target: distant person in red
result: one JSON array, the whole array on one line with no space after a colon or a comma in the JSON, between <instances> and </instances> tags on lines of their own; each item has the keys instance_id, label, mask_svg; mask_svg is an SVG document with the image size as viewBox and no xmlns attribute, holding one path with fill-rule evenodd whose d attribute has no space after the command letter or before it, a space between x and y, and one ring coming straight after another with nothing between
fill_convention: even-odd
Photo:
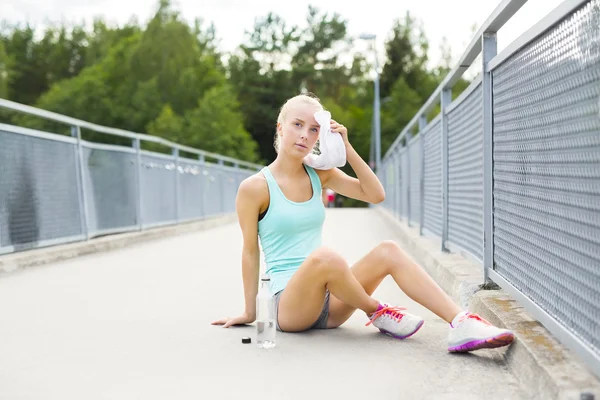
<instances>
[{"instance_id":1,"label":"distant person in red","mask_svg":"<svg viewBox=\"0 0 600 400\"><path fill-rule=\"evenodd\" d=\"M327 199L327 207L335 207L335 200L336 194L332 189L328 188L326 189Z\"/></svg>"}]
</instances>

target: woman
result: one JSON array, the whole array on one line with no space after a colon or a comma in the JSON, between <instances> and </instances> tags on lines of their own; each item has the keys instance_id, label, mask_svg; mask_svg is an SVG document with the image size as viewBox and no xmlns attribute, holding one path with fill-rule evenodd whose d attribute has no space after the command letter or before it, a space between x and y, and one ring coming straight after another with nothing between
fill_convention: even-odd
<instances>
[{"instance_id":1,"label":"woman","mask_svg":"<svg viewBox=\"0 0 600 400\"><path fill-rule=\"evenodd\" d=\"M259 236L262 245L276 303L276 323L278 331L299 332L315 328L328 329L340 326L358 309L364 311L368 319L367 325L372 324L382 332L398 339L408 338L419 330L424 321L421 317L408 313L405 308L382 304L371 295L386 276L390 275L401 289L411 298L429 309L450 324L448 351L461 352L509 345L515 337L510 331L495 327L476 315L461 310L430 277L421 267L414 263L395 242L385 241L368 253L351 268L339 254L321 246L321 233L325 215L325 208L321 199L322 188L329 188L344 196L376 204L384 200L384 190L377 177L349 143L347 128L331 119L330 130L341 135L346 149L347 161L356 173L357 178L350 177L338 169L316 170L304 164L305 157L310 154L319 137L320 127L314 117L315 112L324 110L319 100L308 95L299 95L288 100L282 107L278 118L275 145L278 155L275 161L259 173L248 178L240 185L236 203L239 222L243 235L242 270L245 298L245 310L239 317L225 318L212 322L225 328L235 325L255 322L260 262Z\"/></svg>"}]
</instances>

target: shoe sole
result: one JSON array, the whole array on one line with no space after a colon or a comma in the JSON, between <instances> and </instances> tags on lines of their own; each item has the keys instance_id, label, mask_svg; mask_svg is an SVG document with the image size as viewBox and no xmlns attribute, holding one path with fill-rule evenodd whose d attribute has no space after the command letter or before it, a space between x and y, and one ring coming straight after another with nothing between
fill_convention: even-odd
<instances>
[{"instance_id":1,"label":"shoe sole","mask_svg":"<svg viewBox=\"0 0 600 400\"><path fill-rule=\"evenodd\" d=\"M413 332L412 332L407 335L401 336L395 335L392 333L383 329L379 329L381 333L385 334L399 340L405 339L413 335L423 326L424 322L424 320L423 320L419 322L419 323Z\"/></svg>"},{"instance_id":2,"label":"shoe sole","mask_svg":"<svg viewBox=\"0 0 600 400\"><path fill-rule=\"evenodd\" d=\"M490 338L468 342L464 344L456 346L449 347L448 350L450 352L468 352L481 349L492 348L496 348L506 346L512 343L514 339L514 335L510 333L503 333L503 334Z\"/></svg>"}]
</instances>

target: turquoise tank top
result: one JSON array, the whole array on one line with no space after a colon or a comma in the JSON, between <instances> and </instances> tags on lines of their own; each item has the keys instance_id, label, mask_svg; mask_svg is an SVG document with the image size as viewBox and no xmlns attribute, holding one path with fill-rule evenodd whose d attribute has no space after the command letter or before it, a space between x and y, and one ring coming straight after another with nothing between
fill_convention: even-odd
<instances>
[{"instance_id":1,"label":"turquoise tank top","mask_svg":"<svg viewBox=\"0 0 600 400\"><path fill-rule=\"evenodd\" d=\"M272 294L283 290L292 276L309 254L321 246L321 238L322 228L325 218L325 208L321 198L321 183L319 177L312 167L304 166L310 178L313 194L310 200L303 202L295 202L286 198L280 188L269 169L265 167L261 170L267 181L270 197L269 206L264 216L258 223L258 231L266 265L266 273L270 275Z\"/></svg>"}]
</instances>

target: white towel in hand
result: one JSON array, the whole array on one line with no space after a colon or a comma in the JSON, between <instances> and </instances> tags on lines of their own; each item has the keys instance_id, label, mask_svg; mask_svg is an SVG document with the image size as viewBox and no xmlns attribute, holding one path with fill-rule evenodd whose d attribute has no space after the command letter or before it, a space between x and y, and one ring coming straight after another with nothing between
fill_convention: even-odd
<instances>
[{"instance_id":1,"label":"white towel in hand","mask_svg":"<svg viewBox=\"0 0 600 400\"><path fill-rule=\"evenodd\" d=\"M340 133L336 132L331 132L330 126L331 116L330 112L326 111L319 111L314 114L316 121L320 124L319 145L320 155L310 154L304 158L304 163L313 168L323 170L327 170L344 166L346 162L346 152L344 143Z\"/></svg>"}]
</instances>

